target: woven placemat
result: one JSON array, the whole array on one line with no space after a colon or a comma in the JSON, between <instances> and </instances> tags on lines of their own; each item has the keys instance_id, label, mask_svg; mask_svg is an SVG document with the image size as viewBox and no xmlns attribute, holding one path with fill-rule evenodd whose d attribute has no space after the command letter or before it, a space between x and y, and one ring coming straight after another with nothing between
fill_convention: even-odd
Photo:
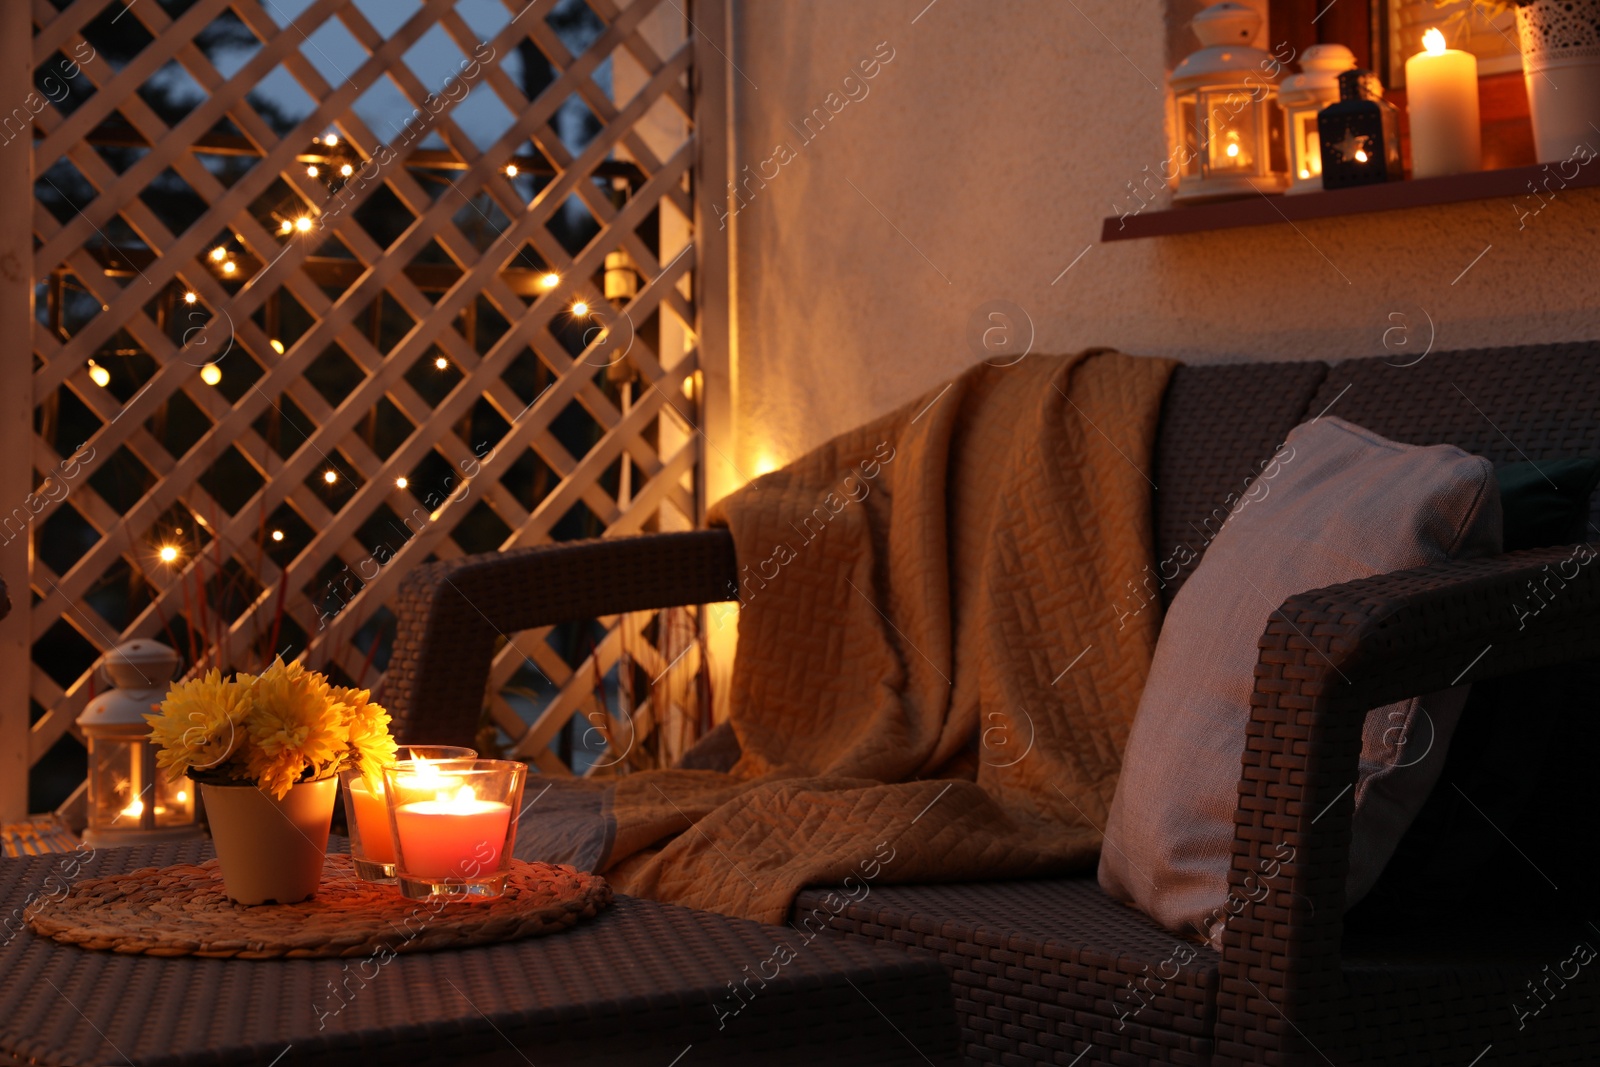
<instances>
[{"instance_id":1,"label":"woven placemat","mask_svg":"<svg viewBox=\"0 0 1600 1067\"><path fill-rule=\"evenodd\" d=\"M439 950L505 942L558 932L610 905L613 891L602 877L569 867L513 860L504 895L485 902L447 903L403 898L395 887L359 881L347 854L329 854L325 860L322 882L315 897L297 904L241 906L227 899L216 860L154 868L77 883L62 897L43 906L28 921L35 933L64 943L128 954L256 959L342 957Z\"/></svg>"}]
</instances>

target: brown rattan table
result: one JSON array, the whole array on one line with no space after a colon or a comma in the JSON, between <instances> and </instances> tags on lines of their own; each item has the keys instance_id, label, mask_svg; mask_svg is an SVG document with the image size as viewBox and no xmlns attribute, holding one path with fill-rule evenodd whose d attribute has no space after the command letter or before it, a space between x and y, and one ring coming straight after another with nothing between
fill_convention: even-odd
<instances>
[{"instance_id":1,"label":"brown rattan table","mask_svg":"<svg viewBox=\"0 0 1600 1067\"><path fill-rule=\"evenodd\" d=\"M949 977L935 958L840 935L818 937L780 966L773 957L785 929L625 896L598 917L561 934L473 949L405 954L387 958L260 960L165 958L90 951L37 937L18 920L30 896L64 884L62 855L0 859L0 1062L73 1065L294 1065L339 1063L634 1064L673 1067L737 1063L954 1064L957 1035ZM85 852L79 880L210 857L208 841Z\"/></svg>"}]
</instances>

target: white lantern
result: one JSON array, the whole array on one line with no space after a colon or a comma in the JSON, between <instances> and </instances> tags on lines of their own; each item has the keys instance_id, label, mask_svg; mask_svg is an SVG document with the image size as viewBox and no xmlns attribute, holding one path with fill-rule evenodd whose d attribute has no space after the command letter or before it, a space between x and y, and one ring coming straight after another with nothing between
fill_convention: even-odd
<instances>
[{"instance_id":1,"label":"white lantern","mask_svg":"<svg viewBox=\"0 0 1600 1067\"><path fill-rule=\"evenodd\" d=\"M170 782L157 772L150 728L144 717L165 697L180 659L176 651L154 640L136 639L118 646L105 656L100 668L112 687L92 699L77 719L88 746L88 792L85 843L92 847L129 845L145 842L199 837L201 832L195 821L194 783L184 780Z\"/></svg>"},{"instance_id":2,"label":"white lantern","mask_svg":"<svg viewBox=\"0 0 1600 1067\"><path fill-rule=\"evenodd\" d=\"M1322 109L1340 99L1338 74L1356 67L1355 57L1349 48L1337 44L1321 44L1307 47L1300 57L1301 73L1284 78L1279 87L1279 99L1286 116L1291 181L1287 193L1294 194L1322 190L1322 161L1317 116Z\"/></svg>"},{"instance_id":3,"label":"white lantern","mask_svg":"<svg viewBox=\"0 0 1600 1067\"><path fill-rule=\"evenodd\" d=\"M1187 202L1283 191L1287 184L1287 161L1282 111L1278 104L1276 77L1281 65L1273 55L1250 45L1262 26L1260 13L1239 3L1225 2L1206 7L1191 22L1191 28L1206 47L1184 59L1169 77L1174 109L1173 125L1180 140L1174 154L1180 184L1173 200Z\"/></svg>"}]
</instances>

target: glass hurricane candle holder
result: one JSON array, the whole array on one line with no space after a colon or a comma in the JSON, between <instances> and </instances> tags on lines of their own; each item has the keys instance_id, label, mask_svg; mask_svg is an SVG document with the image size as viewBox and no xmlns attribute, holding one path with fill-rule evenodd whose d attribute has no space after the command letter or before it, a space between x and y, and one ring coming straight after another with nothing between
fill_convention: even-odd
<instances>
[{"instance_id":1,"label":"glass hurricane candle holder","mask_svg":"<svg viewBox=\"0 0 1600 1067\"><path fill-rule=\"evenodd\" d=\"M501 895L509 868L527 766L517 761L462 759L426 763L398 763L384 772L385 799L396 848L396 879L403 895L410 898L444 897L459 900L487 899Z\"/></svg>"},{"instance_id":2,"label":"glass hurricane candle holder","mask_svg":"<svg viewBox=\"0 0 1600 1067\"><path fill-rule=\"evenodd\" d=\"M382 781L368 783L358 769L346 768L339 772L353 864L359 878L366 881L391 884L395 882L395 848ZM476 751L467 747L411 745L399 747L396 761L426 766L438 761L465 759L470 760L478 756Z\"/></svg>"}]
</instances>

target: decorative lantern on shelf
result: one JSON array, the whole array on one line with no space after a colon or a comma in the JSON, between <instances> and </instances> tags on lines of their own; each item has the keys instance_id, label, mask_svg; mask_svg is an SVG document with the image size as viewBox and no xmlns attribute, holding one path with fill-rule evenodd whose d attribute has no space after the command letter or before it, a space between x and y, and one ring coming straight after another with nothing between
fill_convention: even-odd
<instances>
[{"instance_id":1,"label":"decorative lantern on shelf","mask_svg":"<svg viewBox=\"0 0 1600 1067\"><path fill-rule=\"evenodd\" d=\"M1381 83L1371 71L1350 70L1339 74L1340 100L1323 109L1318 118L1324 188L1331 190L1402 179L1403 175L1399 138L1397 109L1383 99Z\"/></svg>"},{"instance_id":2,"label":"decorative lantern on shelf","mask_svg":"<svg viewBox=\"0 0 1600 1067\"><path fill-rule=\"evenodd\" d=\"M1322 190L1322 157L1317 115L1326 107L1340 100L1338 74L1356 67L1356 59L1350 49L1338 44L1320 44L1307 47L1298 61L1302 72L1285 78L1279 85L1279 100L1286 116L1290 183L1287 193L1295 194Z\"/></svg>"},{"instance_id":3,"label":"decorative lantern on shelf","mask_svg":"<svg viewBox=\"0 0 1600 1067\"><path fill-rule=\"evenodd\" d=\"M1282 192L1287 184L1287 162L1283 118L1274 76L1280 64L1271 54L1250 45L1262 25L1260 13L1237 2L1210 4L1191 21L1191 27L1205 47L1185 58L1169 76L1175 114L1173 124L1180 140L1174 154L1179 180L1175 202L1190 202L1234 196Z\"/></svg>"},{"instance_id":4,"label":"decorative lantern on shelf","mask_svg":"<svg viewBox=\"0 0 1600 1067\"><path fill-rule=\"evenodd\" d=\"M194 788L189 781L170 782L156 771L155 748L150 742L150 727L144 718L165 696L180 659L175 650L150 639L134 639L117 647L105 656L100 667L111 688L92 699L77 720L88 744L88 777L87 824L83 840L91 847L129 845L141 842L199 837L201 832L195 821Z\"/></svg>"}]
</instances>

